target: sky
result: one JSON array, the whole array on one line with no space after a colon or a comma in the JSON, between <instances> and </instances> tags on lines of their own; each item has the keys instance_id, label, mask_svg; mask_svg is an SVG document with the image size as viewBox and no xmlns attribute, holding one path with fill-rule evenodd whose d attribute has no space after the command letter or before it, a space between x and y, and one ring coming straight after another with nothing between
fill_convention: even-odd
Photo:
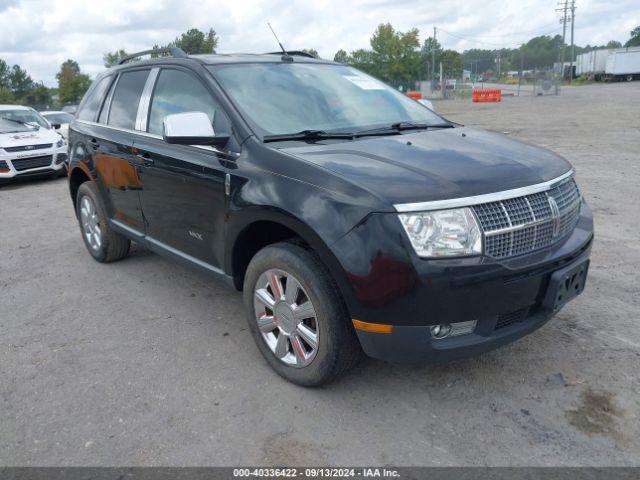
<instances>
[{"instance_id":1,"label":"sky","mask_svg":"<svg viewBox=\"0 0 640 480\"><path fill-rule=\"evenodd\" d=\"M104 69L101 58L105 52L123 48L130 53L170 42L182 32L194 27L205 31L212 27L220 37L218 53L245 52L256 53L274 51L278 47L266 24L270 22L287 49L315 48L322 57L332 59L338 48L348 51L369 47L369 40L378 24L390 22L397 31L419 28L421 41L433 34L433 26L437 28L437 36L443 47L454 49L516 47L533 36L561 33L560 15L556 10L559 0L495 0L491 1L439 0L238 0L231 1L147 0L80 1L76 0L0 0L0 58L12 65L17 63L27 70L33 79L51 87L57 84L55 77L61 63L70 58L79 62L82 71L93 77ZM640 0L576 0L575 42L580 45L604 44L611 39L626 42L631 30L640 23Z\"/></svg>"}]
</instances>

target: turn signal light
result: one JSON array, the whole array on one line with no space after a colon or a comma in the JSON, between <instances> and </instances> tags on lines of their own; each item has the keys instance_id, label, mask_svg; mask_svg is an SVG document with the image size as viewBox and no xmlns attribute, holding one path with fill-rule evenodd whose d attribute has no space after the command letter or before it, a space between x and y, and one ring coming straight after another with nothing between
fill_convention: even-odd
<instances>
[{"instance_id":1,"label":"turn signal light","mask_svg":"<svg viewBox=\"0 0 640 480\"><path fill-rule=\"evenodd\" d=\"M370 323L364 322L356 319L352 319L353 324L355 328L361 330L369 332L378 333L392 333L393 329L393 325Z\"/></svg>"}]
</instances>

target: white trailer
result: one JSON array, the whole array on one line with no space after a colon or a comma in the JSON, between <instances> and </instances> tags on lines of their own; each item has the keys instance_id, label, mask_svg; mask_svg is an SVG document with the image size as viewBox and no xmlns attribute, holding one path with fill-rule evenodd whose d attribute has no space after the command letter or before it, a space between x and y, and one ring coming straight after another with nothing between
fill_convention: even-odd
<instances>
[{"instance_id":1,"label":"white trailer","mask_svg":"<svg viewBox=\"0 0 640 480\"><path fill-rule=\"evenodd\" d=\"M630 81L636 78L640 78L640 47L629 47L627 48L613 50L607 58L605 70L605 73L608 78L624 79Z\"/></svg>"},{"instance_id":2,"label":"white trailer","mask_svg":"<svg viewBox=\"0 0 640 480\"><path fill-rule=\"evenodd\" d=\"M597 49L581 54L576 57L576 76L585 75L598 79L605 73L607 58L613 50L609 49Z\"/></svg>"}]
</instances>

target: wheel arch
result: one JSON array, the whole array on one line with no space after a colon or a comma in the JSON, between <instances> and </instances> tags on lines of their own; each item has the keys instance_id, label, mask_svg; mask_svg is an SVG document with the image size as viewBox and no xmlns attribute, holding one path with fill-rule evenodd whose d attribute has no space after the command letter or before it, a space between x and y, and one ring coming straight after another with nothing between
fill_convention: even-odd
<instances>
[{"instance_id":1,"label":"wheel arch","mask_svg":"<svg viewBox=\"0 0 640 480\"><path fill-rule=\"evenodd\" d=\"M87 181L92 181L91 175L80 166L74 167L69 174L69 186L70 194L73 204L75 210L77 196L78 190L81 184Z\"/></svg>"},{"instance_id":2,"label":"wheel arch","mask_svg":"<svg viewBox=\"0 0 640 480\"><path fill-rule=\"evenodd\" d=\"M277 209L252 208L247 212L235 216L228 229L227 237L229 246L226 256L226 271L230 273L234 280L234 284L238 290L242 289L246 269L251 259L259 250L271 244L283 241L293 241L315 252L327 269L343 294L348 286L347 278L339 261L327 243L307 224L290 213Z\"/></svg>"}]
</instances>

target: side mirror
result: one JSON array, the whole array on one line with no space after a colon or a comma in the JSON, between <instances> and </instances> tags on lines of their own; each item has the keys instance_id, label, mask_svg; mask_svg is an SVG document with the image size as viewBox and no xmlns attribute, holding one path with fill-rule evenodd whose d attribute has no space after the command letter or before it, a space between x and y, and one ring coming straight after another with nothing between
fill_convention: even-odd
<instances>
[{"instance_id":1,"label":"side mirror","mask_svg":"<svg viewBox=\"0 0 640 480\"><path fill-rule=\"evenodd\" d=\"M51 127L56 130L61 128L61 124L57 123L55 124L51 124Z\"/></svg>"},{"instance_id":2,"label":"side mirror","mask_svg":"<svg viewBox=\"0 0 640 480\"><path fill-rule=\"evenodd\" d=\"M203 112L187 112L168 115L163 119L163 137L165 141L170 144L189 145L209 145L224 146L228 141L230 136L216 136L212 125L207 115Z\"/></svg>"}]
</instances>

